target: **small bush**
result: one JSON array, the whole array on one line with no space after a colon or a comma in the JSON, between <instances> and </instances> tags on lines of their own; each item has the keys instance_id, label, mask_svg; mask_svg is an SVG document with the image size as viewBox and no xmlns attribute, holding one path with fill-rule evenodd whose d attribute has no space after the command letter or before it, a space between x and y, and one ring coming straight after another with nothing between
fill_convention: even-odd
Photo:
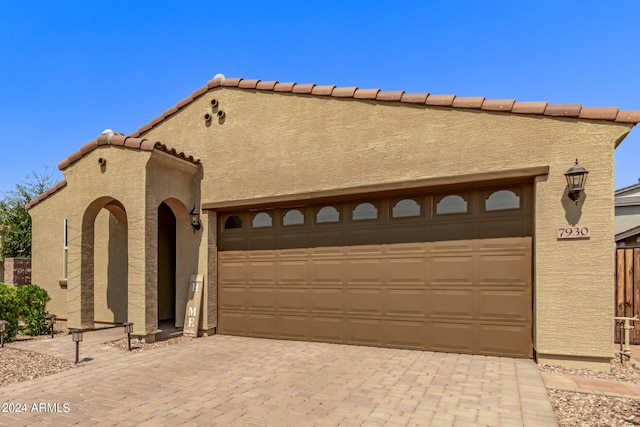
<instances>
[{"instance_id":1,"label":"small bush","mask_svg":"<svg viewBox=\"0 0 640 427\"><path fill-rule=\"evenodd\" d=\"M47 334L51 332L49 323L46 318L47 313L46 306L51 299L46 290L34 284L17 287L16 291L19 309L19 314L26 327L26 331L27 335L34 336Z\"/></svg>"},{"instance_id":2,"label":"small bush","mask_svg":"<svg viewBox=\"0 0 640 427\"><path fill-rule=\"evenodd\" d=\"M18 331L18 321L20 313L19 307L19 303L15 287L0 282L0 320L5 320L9 322L6 326L6 329L4 335L6 341L10 341L14 338Z\"/></svg>"}]
</instances>

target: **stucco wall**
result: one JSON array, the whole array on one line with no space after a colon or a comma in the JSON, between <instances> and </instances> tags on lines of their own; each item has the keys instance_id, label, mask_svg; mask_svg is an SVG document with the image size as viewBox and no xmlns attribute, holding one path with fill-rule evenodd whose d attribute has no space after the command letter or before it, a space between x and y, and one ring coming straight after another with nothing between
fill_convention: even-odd
<instances>
[{"instance_id":1,"label":"stucco wall","mask_svg":"<svg viewBox=\"0 0 640 427\"><path fill-rule=\"evenodd\" d=\"M63 279L64 218L66 217L68 195L67 186L33 207L29 212L32 219L32 283L36 284L47 290L51 298L47 306L48 311L55 314L62 319L67 319L67 292Z\"/></svg>"},{"instance_id":2,"label":"stucco wall","mask_svg":"<svg viewBox=\"0 0 640 427\"><path fill-rule=\"evenodd\" d=\"M601 361L612 355L611 339L613 308L613 154L615 143L629 131L629 125L602 122L407 105L223 88L209 92L146 133L144 137L158 140L203 159L202 204L247 204L252 200L290 194L312 197L317 192L363 186L399 183L425 179L468 175L475 179L499 171L548 166L549 174L535 180L535 259L534 263L535 323L535 345L539 356L551 358L561 355ZM564 173L577 158L590 171L587 189L577 206L566 198ZM556 228L575 224L591 226L591 239L579 241L559 241L556 237ZM226 114L224 121L205 122L203 115L211 110L211 98L216 98Z\"/></svg>"}]
</instances>

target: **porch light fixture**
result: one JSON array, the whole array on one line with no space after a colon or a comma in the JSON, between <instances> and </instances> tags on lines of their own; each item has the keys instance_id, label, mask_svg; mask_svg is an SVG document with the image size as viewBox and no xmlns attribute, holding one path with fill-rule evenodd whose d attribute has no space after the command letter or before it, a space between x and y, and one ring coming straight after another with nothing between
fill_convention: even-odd
<instances>
[{"instance_id":1,"label":"porch light fixture","mask_svg":"<svg viewBox=\"0 0 640 427\"><path fill-rule=\"evenodd\" d=\"M124 330L124 331L127 335L128 343L128 350L131 351L131 333L133 333L133 325L135 325L131 322L127 322L123 324Z\"/></svg>"},{"instance_id":2,"label":"porch light fixture","mask_svg":"<svg viewBox=\"0 0 640 427\"><path fill-rule=\"evenodd\" d=\"M6 328L6 326L9 322L5 320L0 320L0 346L3 347L4 347L4 335Z\"/></svg>"},{"instance_id":3,"label":"porch light fixture","mask_svg":"<svg viewBox=\"0 0 640 427\"><path fill-rule=\"evenodd\" d=\"M584 167L578 164L578 159L576 159L575 163L565 174L569 190L568 195L571 200L577 202L580 195L580 192L584 190L585 185L588 172Z\"/></svg>"},{"instance_id":4,"label":"porch light fixture","mask_svg":"<svg viewBox=\"0 0 640 427\"><path fill-rule=\"evenodd\" d=\"M54 336L54 325L56 321L57 316L54 314L47 314L46 318L50 326L51 332L51 337L53 340Z\"/></svg>"},{"instance_id":5,"label":"porch light fixture","mask_svg":"<svg viewBox=\"0 0 640 427\"><path fill-rule=\"evenodd\" d=\"M196 211L196 207L194 206L190 213L191 224L194 229L194 233L201 228L200 216L200 212Z\"/></svg>"},{"instance_id":6,"label":"porch light fixture","mask_svg":"<svg viewBox=\"0 0 640 427\"><path fill-rule=\"evenodd\" d=\"M76 343L76 355L75 364L79 363L79 344L83 339L83 334L81 330L77 329L74 329L69 332L72 334L72 341Z\"/></svg>"}]
</instances>

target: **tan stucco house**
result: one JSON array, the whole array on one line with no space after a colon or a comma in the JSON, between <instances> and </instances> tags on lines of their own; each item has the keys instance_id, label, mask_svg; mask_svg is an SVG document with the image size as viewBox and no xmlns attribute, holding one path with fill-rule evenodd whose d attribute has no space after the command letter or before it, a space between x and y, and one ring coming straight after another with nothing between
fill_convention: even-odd
<instances>
[{"instance_id":1,"label":"tan stucco house","mask_svg":"<svg viewBox=\"0 0 640 427\"><path fill-rule=\"evenodd\" d=\"M544 362L605 368L612 356L614 251L613 151L640 119L640 111L462 97L217 77L129 136L107 131L59 163L66 179L28 204L33 221L33 282L45 287L53 298L48 309L79 328L130 321L145 340L153 340L161 320L183 326L190 276L197 273L205 278L200 334L224 334L529 358ZM577 160L589 171L587 185L576 202L569 197L565 173ZM584 231L579 239L561 237L558 229L577 228Z\"/></svg>"}]
</instances>

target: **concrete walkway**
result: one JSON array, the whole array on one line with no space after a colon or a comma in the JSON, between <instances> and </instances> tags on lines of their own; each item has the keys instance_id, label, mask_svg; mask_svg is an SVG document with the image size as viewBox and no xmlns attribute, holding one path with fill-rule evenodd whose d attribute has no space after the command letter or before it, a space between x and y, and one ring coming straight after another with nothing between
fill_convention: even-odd
<instances>
[{"instance_id":1,"label":"concrete walkway","mask_svg":"<svg viewBox=\"0 0 640 427\"><path fill-rule=\"evenodd\" d=\"M543 372L542 377L546 387L550 389L583 393L605 395L619 397L631 398L640 400L640 384L627 383L601 379L596 379L574 376L547 373Z\"/></svg>"},{"instance_id":2,"label":"concrete walkway","mask_svg":"<svg viewBox=\"0 0 640 427\"><path fill-rule=\"evenodd\" d=\"M120 329L85 333L80 356L86 360L76 369L0 388L3 403L24 403L28 411L20 413L0 412L0 424L13 426L38 425L163 426L314 426L552 426L557 425L537 364L530 360L262 339L218 335L138 353L131 353L99 345L111 333L116 340L124 335ZM52 354L75 354L71 337L17 344L21 348Z\"/></svg>"}]
</instances>

